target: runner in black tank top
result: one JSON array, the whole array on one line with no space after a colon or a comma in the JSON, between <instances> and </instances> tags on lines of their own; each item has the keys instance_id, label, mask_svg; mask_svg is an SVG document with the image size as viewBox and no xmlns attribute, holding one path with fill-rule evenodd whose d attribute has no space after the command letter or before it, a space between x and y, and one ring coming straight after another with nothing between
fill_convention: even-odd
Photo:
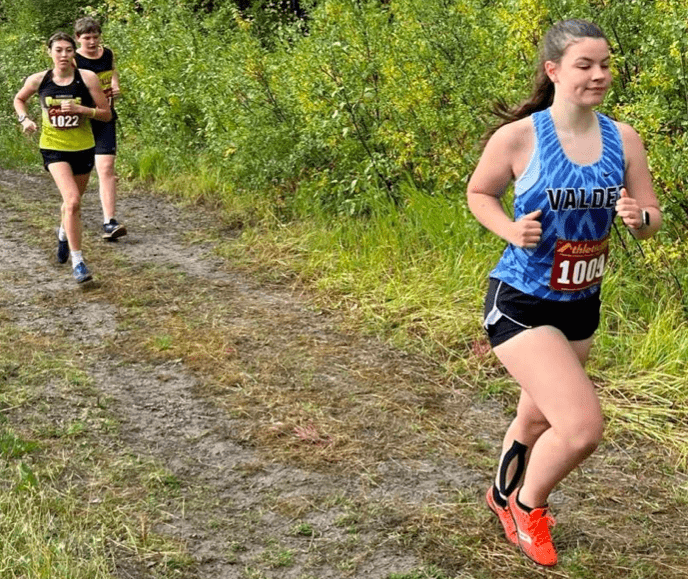
<instances>
[{"instance_id":1,"label":"runner in black tank top","mask_svg":"<svg viewBox=\"0 0 688 579\"><path fill-rule=\"evenodd\" d=\"M94 157L93 139L90 123L93 119L107 121L111 118L111 111L96 75L90 71L80 71L74 67L75 41L64 32L58 32L51 37L48 43L48 49L54 65L52 69L29 76L22 87L15 96L14 107L24 132L32 133L38 129L36 123L27 117L27 101L38 92L41 101L42 117L41 151L44 159L44 165L51 174L62 196L61 223L58 233L58 263L65 263L71 255L74 279L80 284L93 278L84 261L81 250L81 198L86 189Z\"/></svg>"},{"instance_id":2,"label":"runner in black tank top","mask_svg":"<svg viewBox=\"0 0 688 579\"><path fill-rule=\"evenodd\" d=\"M115 158L117 149L115 100L119 95L119 78L115 65L115 58L112 50L101 45L101 28L99 22L90 17L84 17L75 22L75 36L80 45L75 56L78 68L94 71L100 80L101 86L110 103L112 114L112 120L106 123L94 122L92 126L95 140L95 162L99 180L99 190L103 214L103 238L109 241L114 241L127 233L126 228L116 220L116 185Z\"/></svg>"},{"instance_id":3,"label":"runner in black tank top","mask_svg":"<svg viewBox=\"0 0 688 579\"><path fill-rule=\"evenodd\" d=\"M94 103L90 93L78 69L74 69L72 82L67 85L56 84L53 79L53 69L46 71L37 91L40 100L42 112L42 127L40 145L41 150L60 151L84 151L94 148L94 140L91 128L91 119L87 116L74 113L68 113L62 110L62 103L69 102L86 107L92 108ZM90 170L82 172L87 174Z\"/></svg>"}]
</instances>

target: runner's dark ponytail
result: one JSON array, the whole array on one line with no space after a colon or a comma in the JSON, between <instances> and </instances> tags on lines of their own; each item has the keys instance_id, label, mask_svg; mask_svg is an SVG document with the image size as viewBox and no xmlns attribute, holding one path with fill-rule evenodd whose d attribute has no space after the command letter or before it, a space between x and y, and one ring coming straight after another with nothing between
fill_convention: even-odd
<instances>
[{"instance_id":1,"label":"runner's dark ponytail","mask_svg":"<svg viewBox=\"0 0 688 579\"><path fill-rule=\"evenodd\" d=\"M492 112L503 121L488 131L485 136L485 141L499 128L507 124L526 117L538 111L543 110L551 106L554 96L554 85L547 75L544 64L548 61L559 63L567 48L573 43L584 38L599 38L607 40L606 35L596 24L585 20L573 19L558 22L549 29L542 42L533 90L529 98L518 105L510 107L503 99L494 104Z\"/></svg>"}]
</instances>

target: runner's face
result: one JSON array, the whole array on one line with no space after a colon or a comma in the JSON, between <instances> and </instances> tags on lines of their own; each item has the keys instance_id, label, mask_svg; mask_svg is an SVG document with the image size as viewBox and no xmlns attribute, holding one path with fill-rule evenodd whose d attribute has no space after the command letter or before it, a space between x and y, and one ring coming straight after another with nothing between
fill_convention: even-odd
<instances>
[{"instance_id":1,"label":"runner's face","mask_svg":"<svg viewBox=\"0 0 688 579\"><path fill-rule=\"evenodd\" d=\"M594 38L584 38L569 45L559 63L547 62L545 66L549 76L555 85L555 95L580 106L596 106L602 102L611 83L610 56L607 43L604 39Z\"/></svg>"},{"instance_id":2,"label":"runner's face","mask_svg":"<svg viewBox=\"0 0 688 579\"><path fill-rule=\"evenodd\" d=\"M101 42L101 35L98 33L86 33L82 35L77 37L77 40L86 53L90 55L97 55Z\"/></svg>"},{"instance_id":3,"label":"runner's face","mask_svg":"<svg viewBox=\"0 0 688 579\"><path fill-rule=\"evenodd\" d=\"M50 55L54 63L56 69L63 70L72 67L72 64L75 52L73 45L69 41L63 40L56 40L50 48Z\"/></svg>"}]
</instances>

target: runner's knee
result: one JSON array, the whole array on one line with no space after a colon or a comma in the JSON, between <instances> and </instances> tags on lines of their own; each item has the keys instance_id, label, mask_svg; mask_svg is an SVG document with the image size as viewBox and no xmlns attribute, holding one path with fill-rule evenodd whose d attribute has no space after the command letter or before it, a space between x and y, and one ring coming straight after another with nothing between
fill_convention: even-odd
<instances>
[{"instance_id":1,"label":"runner's knee","mask_svg":"<svg viewBox=\"0 0 688 579\"><path fill-rule=\"evenodd\" d=\"M593 453L603 439L604 427L604 423L601 416L598 417L590 417L574 423L569 426L562 434L562 438L573 454L575 454L586 457Z\"/></svg>"},{"instance_id":2,"label":"runner's knee","mask_svg":"<svg viewBox=\"0 0 688 579\"><path fill-rule=\"evenodd\" d=\"M114 163L103 162L97 164L97 173L100 178L111 179L115 179L115 172Z\"/></svg>"},{"instance_id":3,"label":"runner's knee","mask_svg":"<svg viewBox=\"0 0 688 579\"><path fill-rule=\"evenodd\" d=\"M536 439L548 429L550 428L550 424L540 412L535 413L519 411L517 417L520 423L519 425L521 432L527 435L526 440Z\"/></svg>"},{"instance_id":4,"label":"runner's knee","mask_svg":"<svg viewBox=\"0 0 688 579\"><path fill-rule=\"evenodd\" d=\"M67 199L63 202L63 205L65 212L71 215L78 215L80 212L80 196L74 196Z\"/></svg>"}]
</instances>

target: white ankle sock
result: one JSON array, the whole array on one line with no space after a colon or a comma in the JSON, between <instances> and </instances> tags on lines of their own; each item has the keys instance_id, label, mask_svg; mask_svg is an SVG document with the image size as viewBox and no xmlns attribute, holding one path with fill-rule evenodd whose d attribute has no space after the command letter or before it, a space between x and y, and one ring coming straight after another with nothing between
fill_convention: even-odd
<instances>
[{"instance_id":1,"label":"white ankle sock","mask_svg":"<svg viewBox=\"0 0 688 579\"><path fill-rule=\"evenodd\" d=\"M84 261L83 259L82 252L80 251L70 251L71 258L72 262L72 266L75 267L80 263Z\"/></svg>"}]
</instances>

